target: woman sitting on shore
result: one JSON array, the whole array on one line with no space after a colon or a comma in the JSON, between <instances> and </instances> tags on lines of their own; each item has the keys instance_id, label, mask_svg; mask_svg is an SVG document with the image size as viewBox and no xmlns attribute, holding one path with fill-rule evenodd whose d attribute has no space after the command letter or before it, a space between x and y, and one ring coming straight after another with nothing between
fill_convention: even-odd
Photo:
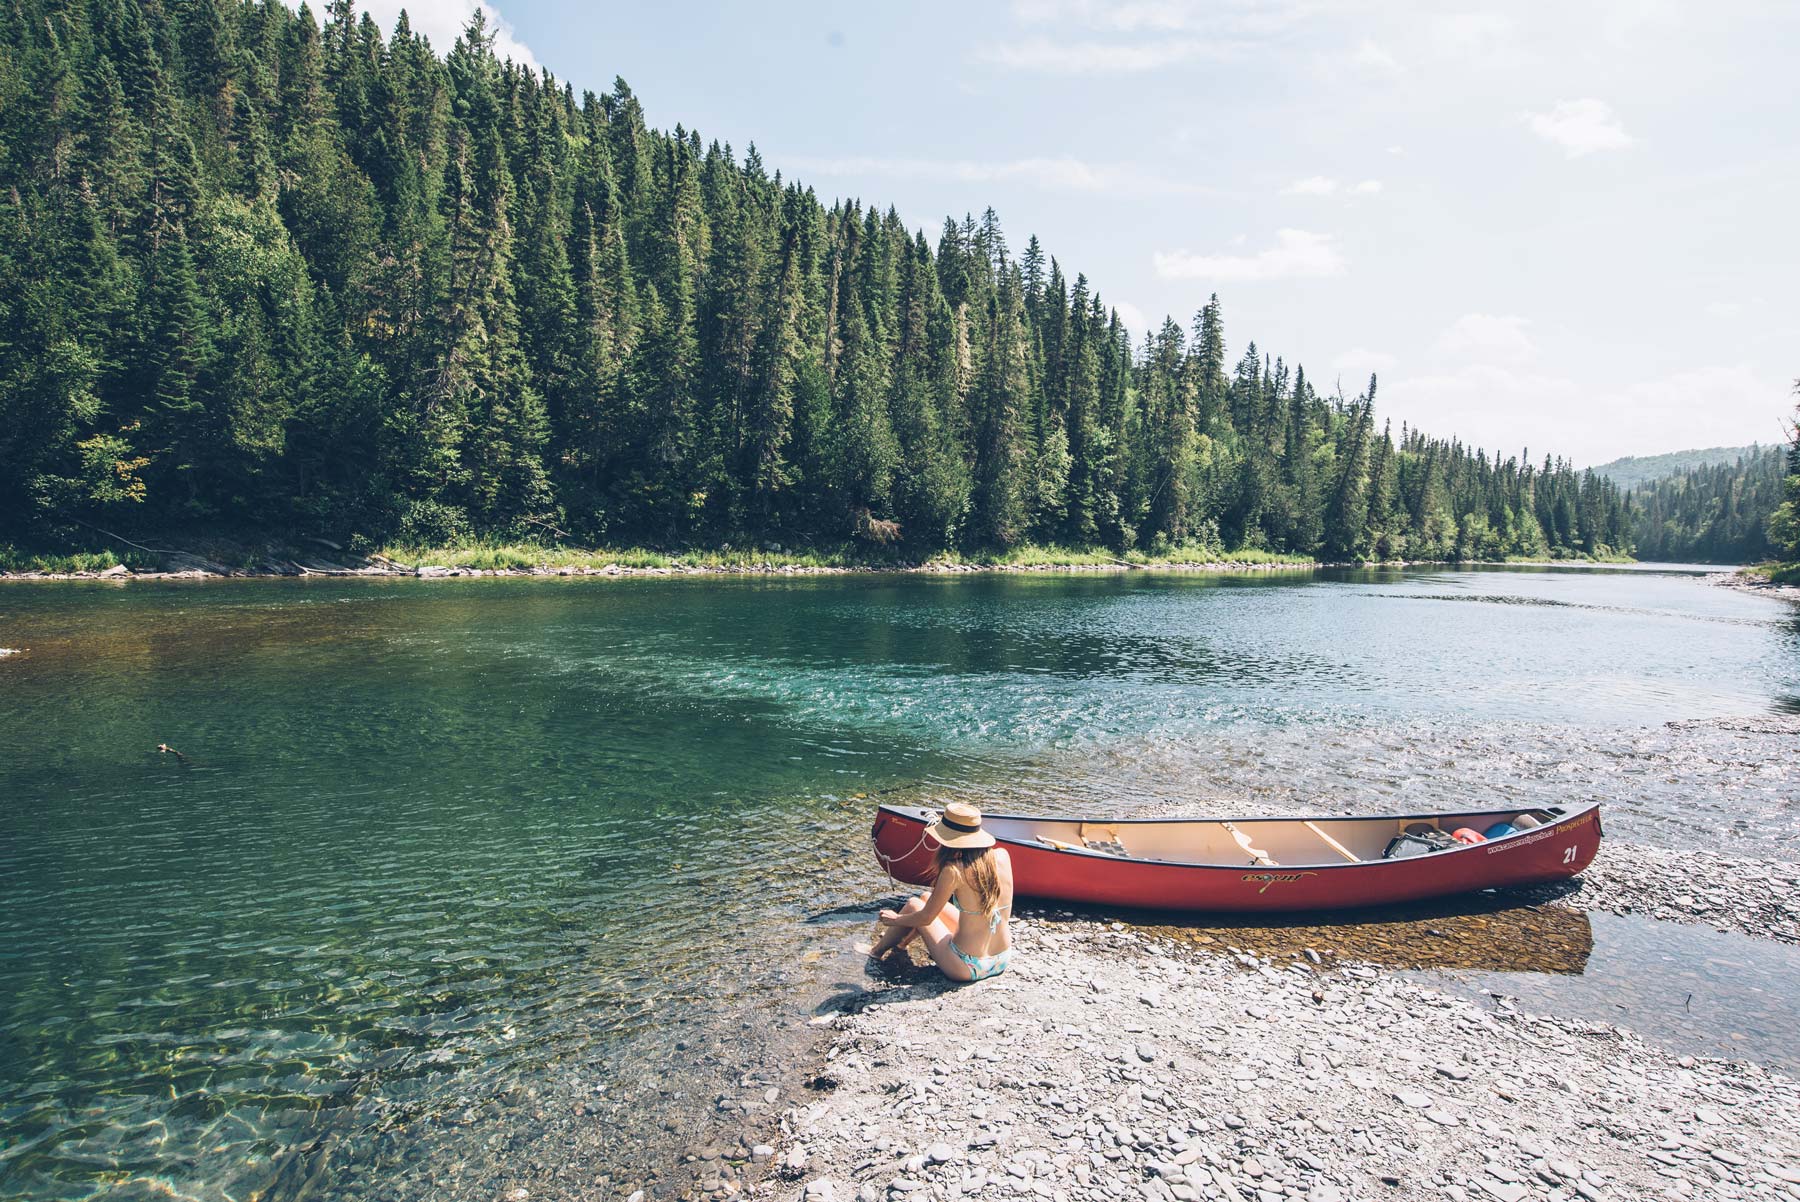
<instances>
[{"instance_id":1,"label":"woman sitting on shore","mask_svg":"<svg viewBox=\"0 0 1800 1202\"><path fill-rule=\"evenodd\" d=\"M941 970L953 980L971 983L1004 973L1010 957L1010 938L1007 919L1013 903L1013 872L1007 851L996 847L994 837L982 829L979 809L953 801L926 832L941 845L936 855L937 873L932 891L910 899L900 911L883 910L879 918L890 927L870 952L877 959L921 936Z\"/></svg>"}]
</instances>

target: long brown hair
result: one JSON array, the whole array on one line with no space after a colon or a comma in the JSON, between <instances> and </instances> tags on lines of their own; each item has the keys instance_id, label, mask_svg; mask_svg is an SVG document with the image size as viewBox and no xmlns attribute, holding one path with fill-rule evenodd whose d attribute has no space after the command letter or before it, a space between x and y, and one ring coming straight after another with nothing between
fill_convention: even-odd
<instances>
[{"instance_id":1,"label":"long brown hair","mask_svg":"<svg viewBox=\"0 0 1800 1202\"><path fill-rule=\"evenodd\" d=\"M983 914L992 913L1000 905L1001 889L992 847L976 848L956 848L940 846L936 854L937 869L941 873L947 866L955 866L959 872L959 882L971 888Z\"/></svg>"}]
</instances>

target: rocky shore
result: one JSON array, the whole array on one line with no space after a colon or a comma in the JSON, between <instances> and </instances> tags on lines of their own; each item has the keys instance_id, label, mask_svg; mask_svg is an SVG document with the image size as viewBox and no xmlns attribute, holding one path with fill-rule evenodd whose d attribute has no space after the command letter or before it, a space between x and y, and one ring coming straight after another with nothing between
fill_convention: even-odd
<instances>
[{"instance_id":1,"label":"rocky shore","mask_svg":"<svg viewBox=\"0 0 1800 1202\"><path fill-rule=\"evenodd\" d=\"M708 563L649 566L609 563L603 565L478 568L432 564L407 565L378 556L365 559L338 560L307 557L269 561L245 567L233 567L197 557L182 557L165 570L141 571L118 565L104 571L63 573L0 572L0 580L70 581L83 580L124 581L188 580L293 577L410 577L428 579L504 577L623 577L822 576L891 573L950 575L985 573L1117 573L1138 570L1214 573L1302 571L1341 565L1312 562L1161 562L1144 564L1127 562L1077 563L986 564L943 561L837 566L768 561L721 565Z\"/></svg>"},{"instance_id":2,"label":"rocky shore","mask_svg":"<svg viewBox=\"0 0 1800 1202\"><path fill-rule=\"evenodd\" d=\"M1365 965L1261 958L1243 950L1205 951L1112 924L1018 922L1016 968L974 987L949 987L933 972L900 966L881 987L822 1020L833 1029L819 1078L829 1090L784 1112L780 1145L760 1149L776 1166L748 1192L809 1202L944 1202L958 1198L1114 1199L1347 1202L1353 1199L1543 1200L1800 1198L1800 1091L1792 1079L1749 1064L1670 1055L1618 1028L1524 1013L1501 998L1493 1010Z\"/></svg>"},{"instance_id":3,"label":"rocky shore","mask_svg":"<svg viewBox=\"0 0 1800 1202\"><path fill-rule=\"evenodd\" d=\"M289 550L233 565L188 552L160 552L163 566L157 570L135 569L119 564L101 571L0 571L0 580L67 581L189 580L300 577L413 577L422 579L529 577L821 576L890 573L938 575L1072 573L1112 574L1133 571L1196 573L1256 573L1345 568L1349 569L1498 566L1521 567L1603 567L1607 564L1572 561L1498 564L1485 561L1394 561L1374 562L1187 560L990 563L935 559L912 562L856 564L792 563L779 558L726 563L704 562L684 563L675 555L667 566L612 562L484 568L432 563L406 564L379 554L366 556L302 554Z\"/></svg>"},{"instance_id":4,"label":"rocky shore","mask_svg":"<svg viewBox=\"0 0 1800 1202\"><path fill-rule=\"evenodd\" d=\"M1729 571L1706 576L1707 581L1718 586L1796 602L1800 602L1800 585L1778 583L1744 571Z\"/></svg>"}]
</instances>

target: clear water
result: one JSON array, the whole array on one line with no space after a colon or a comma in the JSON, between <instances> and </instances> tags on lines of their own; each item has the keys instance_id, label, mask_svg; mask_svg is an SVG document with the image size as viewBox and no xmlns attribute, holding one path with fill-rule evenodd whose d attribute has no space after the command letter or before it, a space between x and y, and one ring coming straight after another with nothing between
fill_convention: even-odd
<instances>
[{"instance_id":1,"label":"clear water","mask_svg":"<svg viewBox=\"0 0 1800 1202\"><path fill-rule=\"evenodd\" d=\"M1800 617L1784 603L1710 587L1687 573L1508 570L1197 576L828 577L799 580L274 581L0 587L0 708L0 1196L38 1198L282 1195L327 1183L334 1198L489 1196L515 1162L543 1159L532 1196L632 1181L673 1189L654 1161L748 1127L813 1004L857 982L844 948L887 888L864 845L871 795L971 797L994 808L1177 812L1213 805L1369 809L1600 797L1612 837L1796 859L1800 782L1783 716L1800 712ZM548 1130L586 1167L578 1180L542 1152Z\"/></svg>"}]
</instances>

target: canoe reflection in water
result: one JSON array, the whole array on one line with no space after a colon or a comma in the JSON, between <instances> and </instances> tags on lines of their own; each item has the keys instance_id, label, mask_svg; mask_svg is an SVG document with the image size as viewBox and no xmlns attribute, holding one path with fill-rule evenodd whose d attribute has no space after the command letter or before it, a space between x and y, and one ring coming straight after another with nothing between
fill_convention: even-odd
<instances>
[{"instance_id":1,"label":"canoe reflection in water","mask_svg":"<svg viewBox=\"0 0 1800 1202\"><path fill-rule=\"evenodd\" d=\"M1587 971L1594 948L1594 932L1587 912L1555 904L1528 904L1544 898L1545 889L1476 895L1393 907L1295 915L1171 914L1165 911L1139 911L1022 903L1017 918L1052 929L1064 922L1123 922L1142 936L1223 955L1234 948L1280 964L1297 962L1327 970L1349 963L1365 963L1398 970L1552 974L1578 977ZM897 959L876 975L908 978L907 965ZM1552 886L1559 891L1575 891L1573 886Z\"/></svg>"},{"instance_id":2,"label":"canoe reflection in water","mask_svg":"<svg viewBox=\"0 0 1800 1202\"><path fill-rule=\"evenodd\" d=\"M1139 932L1211 950L1236 947L1279 963L1302 958L1310 963L1309 948L1324 966L1355 961L1406 970L1468 970L1582 975L1595 945L1588 913L1556 904L1520 905L1520 895L1502 892L1387 908L1295 915L1222 916L1215 914L1195 915L1192 924L1168 925L1167 914L1141 914L1149 922Z\"/></svg>"}]
</instances>

